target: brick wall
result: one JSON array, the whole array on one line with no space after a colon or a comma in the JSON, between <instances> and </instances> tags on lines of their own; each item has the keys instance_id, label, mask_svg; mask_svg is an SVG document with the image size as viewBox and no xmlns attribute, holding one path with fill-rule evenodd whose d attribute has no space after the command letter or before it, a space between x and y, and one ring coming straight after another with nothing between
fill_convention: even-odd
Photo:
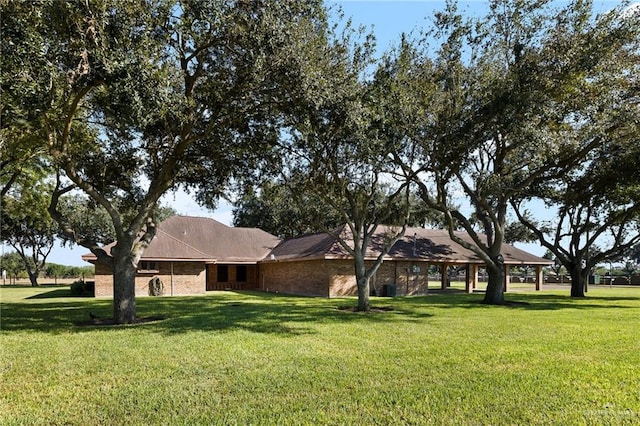
<instances>
[{"instance_id":1,"label":"brick wall","mask_svg":"<svg viewBox=\"0 0 640 426\"><path fill-rule=\"evenodd\" d=\"M106 266L99 263L95 265L95 272L94 276L95 286L95 297L113 297L113 282L112 271Z\"/></svg>"},{"instance_id":2,"label":"brick wall","mask_svg":"<svg viewBox=\"0 0 640 426\"><path fill-rule=\"evenodd\" d=\"M158 268L158 272L154 273L138 273L135 280L135 291L136 297L149 296L149 281L156 276L162 280L164 288L164 295L189 295L204 294L206 286L206 275L205 264L200 262L173 262L173 274L171 262L157 262ZM95 272L95 297L113 297L113 279L112 274L109 268L103 265L97 264Z\"/></svg>"},{"instance_id":3,"label":"brick wall","mask_svg":"<svg viewBox=\"0 0 640 426\"><path fill-rule=\"evenodd\" d=\"M310 261L280 262L269 262L260 264L261 276L261 282L259 288L265 291L314 296L331 297L353 296L357 295L357 289L353 260L312 260ZM371 286L376 286L380 296L384 285L396 285L396 296L427 294L428 289L427 264L401 261L385 261L380 267L370 282ZM420 268L419 272L415 272L414 264Z\"/></svg>"},{"instance_id":4,"label":"brick wall","mask_svg":"<svg viewBox=\"0 0 640 426\"><path fill-rule=\"evenodd\" d=\"M427 289L428 281L427 270L428 264L403 261L385 261L380 266L370 281L370 289L376 288L378 296L383 294L383 286L388 285L396 285L396 295L401 296L427 294L428 288ZM332 260L328 266L331 270L332 275L330 296L332 297L357 295L357 288L354 270L353 261L349 260ZM371 267L374 262L367 262L367 267ZM419 271L414 270L414 265L419 266Z\"/></svg>"},{"instance_id":5,"label":"brick wall","mask_svg":"<svg viewBox=\"0 0 640 426\"><path fill-rule=\"evenodd\" d=\"M425 262L395 261L385 261L380 267L377 272L373 283L377 288L380 295L382 291L382 286L387 285L396 285L396 295L401 296L420 295L427 294L428 290L428 277L427 273L429 265ZM433 283L434 288L438 283ZM416 266L420 270L415 270Z\"/></svg>"},{"instance_id":6,"label":"brick wall","mask_svg":"<svg viewBox=\"0 0 640 426\"><path fill-rule=\"evenodd\" d=\"M355 275L354 264L353 260L332 260L330 261L325 261L325 266L330 272L330 283L329 281L330 292L329 297L357 296L357 284Z\"/></svg>"},{"instance_id":7,"label":"brick wall","mask_svg":"<svg viewBox=\"0 0 640 426\"><path fill-rule=\"evenodd\" d=\"M311 296L329 297L356 296L357 292L353 261L349 260L311 260L288 262L269 262L261 263L258 268L249 264L246 286L253 285L257 274L258 279L257 288L264 291ZM204 263L190 262L173 262L173 294L171 284L171 262L158 262L159 273L138 274L136 278L136 296L148 296L148 283L155 275L163 281L165 295L192 295L205 293L207 274ZM378 295L382 295L383 285L396 285L396 296L427 294L428 278L426 274L428 265L424 263L418 263L421 272L413 272L415 263L403 261L384 261L369 284L377 288ZM96 297L112 297L112 274L105 266L96 265L95 286ZM216 265L208 265L210 287L216 280ZM225 283L230 289L235 280L235 265L229 265L229 283ZM432 287L439 287L439 283L432 283Z\"/></svg>"},{"instance_id":8,"label":"brick wall","mask_svg":"<svg viewBox=\"0 0 640 426\"><path fill-rule=\"evenodd\" d=\"M329 272L326 261L322 260L313 260L309 261L281 262L271 262L261 263L259 267L259 283L258 288L263 291L312 296L328 297L329 293L328 289L329 283Z\"/></svg>"}]
</instances>

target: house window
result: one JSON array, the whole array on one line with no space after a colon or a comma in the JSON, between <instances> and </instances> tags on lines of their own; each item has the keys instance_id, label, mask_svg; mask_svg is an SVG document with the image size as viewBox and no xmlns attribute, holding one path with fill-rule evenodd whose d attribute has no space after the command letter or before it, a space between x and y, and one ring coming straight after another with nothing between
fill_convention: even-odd
<instances>
[{"instance_id":1,"label":"house window","mask_svg":"<svg viewBox=\"0 0 640 426\"><path fill-rule=\"evenodd\" d=\"M239 282L246 282L247 280L247 266L245 265L237 265L236 268L236 281Z\"/></svg>"},{"instance_id":2,"label":"house window","mask_svg":"<svg viewBox=\"0 0 640 426\"><path fill-rule=\"evenodd\" d=\"M228 265L218 265L217 270L217 281L220 282L228 282Z\"/></svg>"},{"instance_id":3,"label":"house window","mask_svg":"<svg viewBox=\"0 0 640 426\"><path fill-rule=\"evenodd\" d=\"M155 273L159 272L159 268L157 262L153 261L140 261L138 267L138 271L141 272L151 272Z\"/></svg>"}]
</instances>

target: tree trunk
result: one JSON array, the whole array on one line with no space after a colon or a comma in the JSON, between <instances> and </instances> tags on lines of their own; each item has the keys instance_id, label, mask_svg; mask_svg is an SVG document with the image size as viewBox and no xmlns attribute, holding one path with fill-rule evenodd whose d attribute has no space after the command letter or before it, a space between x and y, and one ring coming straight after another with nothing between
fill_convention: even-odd
<instances>
[{"instance_id":1,"label":"tree trunk","mask_svg":"<svg viewBox=\"0 0 640 426\"><path fill-rule=\"evenodd\" d=\"M113 304L114 320L116 324L130 324L135 322L136 318L135 289L135 284L136 268L132 262L130 250L123 250L125 254L117 254L120 250L113 249L111 254L114 254L113 269L113 281L114 299Z\"/></svg>"},{"instance_id":2,"label":"tree trunk","mask_svg":"<svg viewBox=\"0 0 640 426\"><path fill-rule=\"evenodd\" d=\"M37 280L39 273L40 272L33 273L30 271L28 271L29 279L32 286L33 287L38 287L39 285L37 281Z\"/></svg>"},{"instance_id":3,"label":"tree trunk","mask_svg":"<svg viewBox=\"0 0 640 426\"><path fill-rule=\"evenodd\" d=\"M358 300L358 304L357 311L368 312L370 308L370 298L369 279L366 273L366 269L364 259L355 259L355 272L357 284Z\"/></svg>"},{"instance_id":4,"label":"tree trunk","mask_svg":"<svg viewBox=\"0 0 640 426\"><path fill-rule=\"evenodd\" d=\"M39 270L36 266L35 270L32 269L30 264L26 257L21 254L25 263L26 270L32 287L37 287L38 285L37 279L39 274Z\"/></svg>"},{"instance_id":5,"label":"tree trunk","mask_svg":"<svg viewBox=\"0 0 640 426\"><path fill-rule=\"evenodd\" d=\"M358 278L358 311L367 312L370 310L369 279L365 277Z\"/></svg>"},{"instance_id":6,"label":"tree trunk","mask_svg":"<svg viewBox=\"0 0 640 426\"><path fill-rule=\"evenodd\" d=\"M575 266L571 265L570 271L571 279L571 297L585 297L585 285L587 278L587 270L582 270L579 266Z\"/></svg>"},{"instance_id":7,"label":"tree trunk","mask_svg":"<svg viewBox=\"0 0 640 426\"><path fill-rule=\"evenodd\" d=\"M488 278L488 282L483 302L487 304L496 305L504 304L504 270L501 262L496 262L498 266L493 266L487 265Z\"/></svg>"}]
</instances>

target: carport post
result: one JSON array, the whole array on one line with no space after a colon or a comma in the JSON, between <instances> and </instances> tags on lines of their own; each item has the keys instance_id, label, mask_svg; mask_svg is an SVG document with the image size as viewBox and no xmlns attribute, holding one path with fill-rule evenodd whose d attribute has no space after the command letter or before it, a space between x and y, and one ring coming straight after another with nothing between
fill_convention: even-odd
<instances>
[{"instance_id":1,"label":"carport post","mask_svg":"<svg viewBox=\"0 0 640 426\"><path fill-rule=\"evenodd\" d=\"M466 264L465 283L465 290L467 293L471 293L472 292L471 287L471 266L470 264Z\"/></svg>"},{"instance_id":2,"label":"carport post","mask_svg":"<svg viewBox=\"0 0 640 426\"><path fill-rule=\"evenodd\" d=\"M447 275L448 265L447 263L443 263L441 266L441 289L444 290L447 288Z\"/></svg>"},{"instance_id":3,"label":"carport post","mask_svg":"<svg viewBox=\"0 0 640 426\"><path fill-rule=\"evenodd\" d=\"M510 281L510 266L505 264L504 267L503 289L504 293L509 291Z\"/></svg>"},{"instance_id":4,"label":"carport post","mask_svg":"<svg viewBox=\"0 0 640 426\"><path fill-rule=\"evenodd\" d=\"M467 268L466 291L468 293L472 293L477 288L478 280L478 272L479 268L477 264L467 264Z\"/></svg>"},{"instance_id":5,"label":"carport post","mask_svg":"<svg viewBox=\"0 0 640 426\"><path fill-rule=\"evenodd\" d=\"M536 291L540 291L542 289L542 285L544 280L543 271L542 265L536 265L536 269L535 286Z\"/></svg>"}]
</instances>

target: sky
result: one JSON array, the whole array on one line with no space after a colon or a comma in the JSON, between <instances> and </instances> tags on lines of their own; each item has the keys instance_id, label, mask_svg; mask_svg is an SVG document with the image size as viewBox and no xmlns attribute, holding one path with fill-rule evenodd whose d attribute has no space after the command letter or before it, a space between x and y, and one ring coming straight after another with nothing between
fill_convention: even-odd
<instances>
[{"instance_id":1,"label":"sky","mask_svg":"<svg viewBox=\"0 0 640 426\"><path fill-rule=\"evenodd\" d=\"M327 2L327 4L338 4L344 12L345 17L350 17L355 27L362 26L372 31L376 35L378 52L380 54L398 42L402 33L410 33L420 28L429 26L435 11L444 9L445 1L437 0L392 1L386 0L344 0ZM232 214L232 206L225 201L221 201L217 210L212 211L199 207L192 197L183 191L178 191L166 195L162 200L163 204L168 204L176 210L178 214L213 218L227 225L231 225L233 219ZM56 245L46 261L53 263L86 266L87 263L82 261L81 256L89 251L81 247L67 248ZM488 7L488 2L483 0L459 1L459 10L469 15L483 16ZM602 0L594 0L594 7L595 11L605 11L613 8L621 3L620 1ZM546 251L539 244L515 244L519 247L540 256ZM554 2L559 5L568 3L567 1ZM3 252L12 251L7 247L3 247Z\"/></svg>"}]
</instances>

